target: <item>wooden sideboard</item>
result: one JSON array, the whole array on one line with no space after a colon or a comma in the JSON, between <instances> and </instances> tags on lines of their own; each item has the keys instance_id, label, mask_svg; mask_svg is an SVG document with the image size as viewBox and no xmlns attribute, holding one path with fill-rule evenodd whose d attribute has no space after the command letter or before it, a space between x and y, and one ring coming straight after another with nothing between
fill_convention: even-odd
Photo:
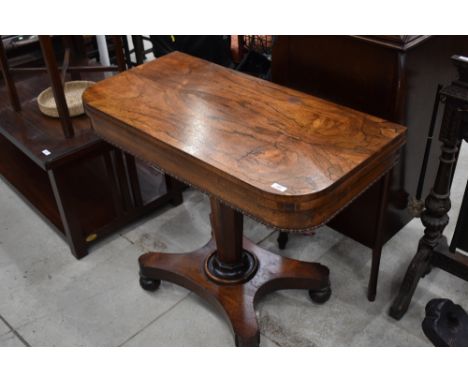
<instances>
[{"instance_id":1,"label":"wooden sideboard","mask_svg":"<svg viewBox=\"0 0 468 382\"><path fill-rule=\"evenodd\" d=\"M447 85L456 74L449 60L453 54L468 55L468 36L279 36L273 46L272 75L273 81L404 125L408 127L407 145L400 164L392 173L391 188L383 238L384 243L412 219L412 215L407 208L408 198L416 195L427 138L431 123L431 116L438 85ZM365 245L372 247L375 240L374 232L378 211L379 185L376 184L333 220L331 226ZM440 123L436 123L428 163L427 171L421 198L426 198L435 177L440 149L437 139ZM355 224L357 215L362 224Z\"/></svg>"}]
</instances>

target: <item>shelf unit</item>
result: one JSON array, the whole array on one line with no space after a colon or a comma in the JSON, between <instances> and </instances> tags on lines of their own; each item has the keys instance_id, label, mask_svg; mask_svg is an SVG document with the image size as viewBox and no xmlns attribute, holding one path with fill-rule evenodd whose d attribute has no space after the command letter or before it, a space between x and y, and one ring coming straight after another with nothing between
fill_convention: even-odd
<instances>
[{"instance_id":1,"label":"shelf unit","mask_svg":"<svg viewBox=\"0 0 468 382\"><path fill-rule=\"evenodd\" d=\"M66 139L63 118L56 119L45 116L39 111L36 98L40 91L50 86L51 76L41 71L10 73L4 54L2 64L3 80L0 84L0 176L67 242L74 257L80 258L86 255L90 246L96 241L168 203L175 205L182 203L181 184L103 141L94 133L90 121L85 115L71 118L72 135ZM102 73L86 72L80 76L84 79L98 80L104 77Z\"/></svg>"}]
</instances>

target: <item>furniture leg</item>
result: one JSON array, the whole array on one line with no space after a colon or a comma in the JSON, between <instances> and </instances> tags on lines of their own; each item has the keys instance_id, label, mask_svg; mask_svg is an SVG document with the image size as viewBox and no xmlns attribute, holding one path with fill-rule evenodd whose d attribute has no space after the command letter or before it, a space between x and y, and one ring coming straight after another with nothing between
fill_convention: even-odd
<instances>
[{"instance_id":1,"label":"furniture leg","mask_svg":"<svg viewBox=\"0 0 468 382\"><path fill-rule=\"evenodd\" d=\"M380 265L381 256L382 248L382 244L375 246L372 250L371 270L369 279L367 296L368 300L372 302L375 301L377 289L378 277Z\"/></svg>"},{"instance_id":2,"label":"furniture leg","mask_svg":"<svg viewBox=\"0 0 468 382\"><path fill-rule=\"evenodd\" d=\"M444 229L449 221L448 212L451 206L450 197L450 187L453 169L455 163L457 158L458 144L459 139L457 135L450 132L457 130L460 125L462 118L462 111L456 105L450 104L446 104L443 125L441 129L441 136L442 144L440 160L438 170L433 188L425 201L425 209L422 213L421 220L425 228L424 235L419 242L418 251L411 263L406 273L398 294L391 307L389 313L394 319L400 319L406 312L408 308L415 289L420 278L427 274L430 269L434 250L440 243L446 240L442 234ZM442 130L445 124L446 131Z\"/></svg>"},{"instance_id":3,"label":"furniture leg","mask_svg":"<svg viewBox=\"0 0 468 382\"><path fill-rule=\"evenodd\" d=\"M115 174L113 163L112 165L111 151L107 151L103 153L103 158L109 182L111 185L113 202L114 206L116 212L119 216L123 214L122 195L119 189L117 179L116 172Z\"/></svg>"},{"instance_id":4,"label":"furniture leg","mask_svg":"<svg viewBox=\"0 0 468 382\"><path fill-rule=\"evenodd\" d=\"M130 195L128 178L123 159L123 152L118 149L114 149L114 155L115 167L118 181L121 194L123 198L123 204L126 211L131 209L132 207L131 195Z\"/></svg>"},{"instance_id":5,"label":"furniture leg","mask_svg":"<svg viewBox=\"0 0 468 382\"><path fill-rule=\"evenodd\" d=\"M430 266L432 251L426 247L422 247L414 257L409 266L406 273L400 288L399 292L392 305L389 312L390 316L398 320L405 314L408 308L415 290L419 281L427 272Z\"/></svg>"},{"instance_id":6,"label":"furniture leg","mask_svg":"<svg viewBox=\"0 0 468 382\"><path fill-rule=\"evenodd\" d=\"M83 41L79 42L77 36L64 35L62 39L65 49L68 49L70 56L69 58L70 66L76 66L86 64L86 60L80 45L82 45ZM70 74L71 80L76 81L82 79L80 72L72 71ZM68 68L64 61L62 68L62 74L63 84L65 77Z\"/></svg>"},{"instance_id":7,"label":"furniture leg","mask_svg":"<svg viewBox=\"0 0 468 382\"><path fill-rule=\"evenodd\" d=\"M145 59L144 43L141 35L132 35L132 41L134 46L134 50L136 59L136 64L139 65L143 64Z\"/></svg>"},{"instance_id":8,"label":"furniture leg","mask_svg":"<svg viewBox=\"0 0 468 382\"><path fill-rule=\"evenodd\" d=\"M123 50L122 37L118 35L113 35L112 38L113 43L114 47L114 51L117 64L119 72L122 72L126 70L126 66L124 54Z\"/></svg>"},{"instance_id":9,"label":"furniture leg","mask_svg":"<svg viewBox=\"0 0 468 382\"><path fill-rule=\"evenodd\" d=\"M5 83L8 89L8 95L12 106L15 111L21 111L21 106L15 84L11 76L4 47L2 42L0 39L0 69L2 73Z\"/></svg>"},{"instance_id":10,"label":"furniture leg","mask_svg":"<svg viewBox=\"0 0 468 382\"><path fill-rule=\"evenodd\" d=\"M120 35L123 47L124 54L126 65L129 68L133 67L133 65L131 60L130 51L128 43L127 36L125 35Z\"/></svg>"},{"instance_id":11,"label":"furniture leg","mask_svg":"<svg viewBox=\"0 0 468 382\"><path fill-rule=\"evenodd\" d=\"M467 239L463 240L465 234L468 229L468 181L467 183L459 213L458 218L452 239L450 245L450 252L455 252L457 248L461 248L467 250L468 250L467 245Z\"/></svg>"},{"instance_id":12,"label":"furniture leg","mask_svg":"<svg viewBox=\"0 0 468 382\"><path fill-rule=\"evenodd\" d=\"M282 231L280 231L277 239L279 249L281 249L281 250L286 248L286 245L289 239L289 235L288 232Z\"/></svg>"},{"instance_id":13,"label":"furniture leg","mask_svg":"<svg viewBox=\"0 0 468 382\"><path fill-rule=\"evenodd\" d=\"M376 221L377 223L374 236L375 240L372 250L372 262L367 295L369 301L374 301L376 296L379 270L383 243L383 237L385 218L385 214L388 203L388 198L390 183L390 171L381 179L381 187L379 207ZM288 232L279 232L277 240L280 249L284 249L288 241Z\"/></svg>"},{"instance_id":14,"label":"furniture leg","mask_svg":"<svg viewBox=\"0 0 468 382\"><path fill-rule=\"evenodd\" d=\"M374 301L376 296L379 270L383 243L383 236L385 220L385 213L387 209L390 183L390 172L387 172L381 180L381 186L380 199L377 220L376 218L377 224L375 230L375 240L372 252L372 260L371 269L368 287L368 301Z\"/></svg>"},{"instance_id":15,"label":"furniture leg","mask_svg":"<svg viewBox=\"0 0 468 382\"><path fill-rule=\"evenodd\" d=\"M123 153L125 160L126 165L131 189L131 194L133 198L134 206L139 207L143 206L143 203L141 191L135 160L135 159L131 154Z\"/></svg>"},{"instance_id":16,"label":"furniture leg","mask_svg":"<svg viewBox=\"0 0 468 382\"><path fill-rule=\"evenodd\" d=\"M70 194L65 176L65 169L61 167L49 170L48 175L59 211L66 237L72 253L77 259L84 257L87 253L87 248L81 226L76 211L74 203Z\"/></svg>"},{"instance_id":17,"label":"furniture leg","mask_svg":"<svg viewBox=\"0 0 468 382\"><path fill-rule=\"evenodd\" d=\"M182 193L183 185L181 182L166 174L165 173L165 178L167 190L168 193L172 195L172 198L171 203L173 206L177 206L183 203L183 197Z\"/></svg>"},{"instance_id":18,"label":"furniture leg","mask_svg":"<svg viewBox=\"0 0 468 382\"><path fill-rule=\"evenodd\" d=\"M243 217L241 213L221 203L215 197L211 197L213 238L201 249L188 253L180 254L148 253L139 257L140 271L140 285L147 290L156 290L161 280L171 281L193 291L212 303L222 311L231 325L237 346L258 346L260 335L254 307L260 298L267 294L280 289L308 289L313 301L324 302L329 298L331 293L328 268L317 263L309 263L281 257L261 248L242 236Z\"/></svg>"},{"instance_id":19,"label":"furniture leg","mask_svg":"<svg viewBox=\"0 0 468 382\"><path fill-rule=\"evenodd\" d=\"M63 132L66 138L72 138L74 135L74 131L68 108L66 101L63 87L56 61L51 39L51 36L39 36L40 43L44 59L48 72L51 81L53 93L61 123Z\"/></svg>"}]
</instances>

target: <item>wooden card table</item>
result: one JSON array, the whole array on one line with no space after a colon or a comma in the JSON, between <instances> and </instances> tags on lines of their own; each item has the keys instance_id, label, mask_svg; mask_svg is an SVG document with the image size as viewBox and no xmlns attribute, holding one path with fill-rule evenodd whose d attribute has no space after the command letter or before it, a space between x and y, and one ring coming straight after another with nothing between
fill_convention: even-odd
<instances>
[{"instance_id":1,"label":"wooden card table","mask_svg":"<svg viewBox=\"0 0 468 382\"><path fill-rule=\"evenodd\" d=\"M398 158L399 148L405 143L405 127L365 114L180 53L176 52L103 81L87 90L84 95L85 110L91 119L96 132L106 140L204 192L211 197L211 219L213 238L201 249L185 254L148 253L140 257L140 283L145 290L156 290L161 280L172 281L189 289L221 308L232 325L237 346L259 345L259 331L254 308L255 302L266 294L279 289L307 289L313 301L325 302L331 294L328 269L323 265L285 258L262 249L243 237L243 213L280 230L309 230L325 223L392 168Z\"/></svg>"}]
</instances>

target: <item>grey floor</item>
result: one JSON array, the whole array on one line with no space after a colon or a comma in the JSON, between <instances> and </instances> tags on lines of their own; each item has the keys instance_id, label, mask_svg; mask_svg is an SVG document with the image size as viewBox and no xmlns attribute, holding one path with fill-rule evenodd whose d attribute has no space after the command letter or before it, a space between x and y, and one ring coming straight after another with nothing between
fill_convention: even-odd
<instances>
[{"instance_id":1,"label":"grey floor","mask_svg":"<svg viewBox=\"0 0 468 382\"><path fill-rule=\"evenodd\" d=\"M137 258L142 252L150 250L183 251L197 249L208 240L210 233L208 220L209 204L204 194L191 190L185 192L183 205L161 211L98 244L86 258L78 261L71 256L66 244L0 179L0 346L233 346L233 340L229 327L220 315L197 296L175 285L163 282L160 289L153 293L143 291L138 284ZM324 305L316 305L310 301L306 291L280 291L267 296L258 306L262 346L430 346L421 329L425 305L431 298L446 297L468 308L468 284L440 270L436 269L420 282L409 311L401 321L392 320L386 313L422 234L422 225L416 218L384 246L377 300L371 304L365 297L370 265L370 250L326 227L320 228L313 236L293 235L282 255L310 261L318 261L330 267L333 292L331 299ZM468 174L468 149L463 146L452 192L453 207L450 213L451 221L446 231L451 238ZM276 233L264 226L247 219L244 233L263 247L277 253Z\"/></svg>"}]
</instances>

